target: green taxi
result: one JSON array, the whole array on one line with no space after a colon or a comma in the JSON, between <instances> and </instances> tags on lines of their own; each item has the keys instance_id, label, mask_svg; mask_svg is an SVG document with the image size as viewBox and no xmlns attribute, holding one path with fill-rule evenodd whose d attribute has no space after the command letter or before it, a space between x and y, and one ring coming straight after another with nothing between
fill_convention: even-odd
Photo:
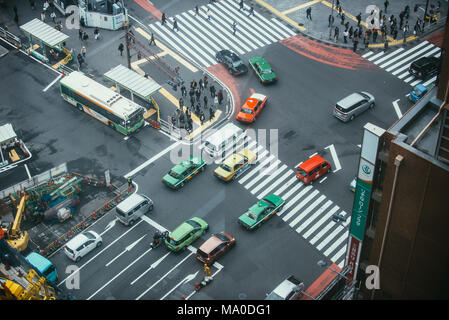
<instances>
[{"instance_id":1,"label":"green taxi","mask_svg":"<svg viewBox=\"0 0 449 320\"><path fill-rule=\"evenodd\" d=\"M250 168L251 164L253 164L257 158L256 154L250 150L244 149L236 153L234 153L224 160L213 172L216 177L222 180L227 181L234 180L243 173Z\"/></svg>"},{"instance_id":2,"label":"green taxi","mask_svg":"<svg viewBox=\"0 0 449 320\"><path fill-rule=\"evenodd\" d=\"M167 186L173 189L178 189L183 187L186 182L190 181L191 178L196 175L200 172L204 171L206 164L204 160L200 157L192 156L189 160L185 160L176 165L163 177L161 181Z\"/></svg>"},{"instance_id":3,"label":"green taxi","mask_svg":"<svg viewBox=\"0 0 449 320\"><path fill-rule=\"evenodd\" d=\"M285 201L280 197L274 194L270 194L265 197L252 206L243 214L238 218L238 223L248 230L252 230L256 228L260 227L260 225L271 217L276 213L281 211L284 205Z\"/></svg>"},{"instance_id":4,"label":"green taxi","mask_svg":"<svg viewBox=\"0 0 449 320\"><path fill-rule=\"evenodd\" d=\"M169 250L176 252L183 250L197 239L207 231L209 227L207 222L202 219L197 217L194 217L188 220L187 220L180 225L171 232L169 234L167 239L165 239L165 244Z\"/></svg>"},{"instance_id":5,"label":"green taxi","mask_svg":"<svg viewBox=\"0 0 449 320\"><path fill-rule=\"evenodd\" d=\"M265 84L274 82L278 80L277 76L274 72L270 64L264 58L260 56L255 56L257 57L254 57L249 60L249 64L250 66L257 75L261 83Z\"/></svg>"}]
</instances>

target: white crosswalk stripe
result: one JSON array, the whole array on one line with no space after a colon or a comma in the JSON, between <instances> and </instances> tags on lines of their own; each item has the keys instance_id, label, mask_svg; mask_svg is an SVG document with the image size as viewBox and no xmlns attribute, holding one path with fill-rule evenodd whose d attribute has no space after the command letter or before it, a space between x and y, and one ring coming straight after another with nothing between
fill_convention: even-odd
<instances>
[{"instance_id":1,"label":"white crosswalk stripe","mask_svg":"<svg viewBox=\"0 0 449 320\"><path fill-rule=\"evenodd\" d=\"M408 49L400 48L393 51L387 54L383 51L376 54L370 51L361 56L377 65L381 68L414 87L416 85L424 82L411 74L410 74L408 70L413 61L417 60L422 57L433 56L439 56L441 53L441 48L437 47L428 41L423 41ZM436 76L433 81L425 80L428 86L436 80Z\"/></svg>"},{"instance_id":2,"label":"white crosswalk stripe","mask_svg":"<svg viewBox=\"0 0 449 320\"><path fill-rule=\"evenodd\" d=\"M283 210L276 213L307 242L314 246L326 256L332 256L331 261L343 263L344 256L347 244L348 231L347 227L348 221L344 225L334 222L330 217L339 211L344 217L347 213L343 211L323 194L311 185L306 185L296 177L295 171L284 164L262 146L257 143L255 139L248 136L238 141L237 150L244 149L249 149L259 154L256 164L241 177L237 181L260 200L271 193L280 196L285 202ZM236 147L229 146L232 150ZM312 235L319 230L316 235Z\"/></svg>"},{"instance_id":3,"label":"white crosswalk stripe","mask_svg":"<svg viewBox=\"0 0 449 320\"><path fill-rule=\"evenodd\" d=\"M192 9L167 19L166 24L162 26L159 21L148 25L155 34L156 38L158 37L183 55L205 68L216 64L215 55L219 50L228 49L241 55L297 34L284 26L275 18L268 19L255 10L253 16L248 16L248 11L238 10L238 4L231 0L222 0L222 1L200 6L198 16ZM173 30L173 17L178 21L179 31ZM237 25L235 35L233 34L232 25L235 21ZM210 12L210 21L205 13L208 8Z\"/></svg>"}]
</instances>

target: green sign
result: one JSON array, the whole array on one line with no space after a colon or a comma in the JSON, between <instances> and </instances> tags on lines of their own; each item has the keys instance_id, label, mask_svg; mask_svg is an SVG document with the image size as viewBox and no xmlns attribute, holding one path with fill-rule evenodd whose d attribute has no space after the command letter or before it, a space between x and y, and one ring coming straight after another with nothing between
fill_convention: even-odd
<instances>
[{"instance_id":1,"label":"green sign","mask_svg":"<svg viewBox=\"0 0 449 320\"><path fill-rule=\"evenodd\" d=\"M370 202L370 198L371 192L372 187L370 183L367 183L357 178L356 190L354 200L351 222L350 230L350 234L362 242L364 234L367 214Z\"/></svg>"}]
</instances>

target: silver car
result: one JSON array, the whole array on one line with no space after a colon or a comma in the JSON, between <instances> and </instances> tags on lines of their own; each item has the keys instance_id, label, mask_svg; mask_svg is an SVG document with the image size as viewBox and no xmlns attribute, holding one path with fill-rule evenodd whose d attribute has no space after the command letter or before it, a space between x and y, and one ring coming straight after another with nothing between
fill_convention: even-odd
<instances>
[{"instance_id":1,"label":"silver car","mask_svg":"<svg viewBox=\"0 0 449 320\"><path fill-rule=\"evenodd\" d=\"M345 98L337 102L333 109L333 115L344 122L347 122L354 119L357 116L369 108L373 108L375 104L375 100L374 96L367 92L359 91L351 94Z\"/></svg>"}]
</instances>

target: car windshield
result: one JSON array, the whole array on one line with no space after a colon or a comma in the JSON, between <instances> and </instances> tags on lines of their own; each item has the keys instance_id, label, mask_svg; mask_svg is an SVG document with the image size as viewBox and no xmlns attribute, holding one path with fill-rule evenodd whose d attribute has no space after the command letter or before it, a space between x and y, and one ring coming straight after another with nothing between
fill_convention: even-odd
<instances>
[{"instance_id":1,"label":"car windshield","mask_svg":"<svg viewBox=\"0 0 449 320\"><path fill-rule=\"evenodd\" d=\"M246 216L253 220L256 220L257 219L257 215L251 211L247 211L245 214Z\"/></svg>"},{"instance_id":2,"label":"car windshield","mask_svg":"<svg viewBox=\"0 0 449 320\"><path fill-rule=\"evenodd\" d=\"M95 239L95 236L90 233L91 232L87 232L83 234L89 239Z\"/></svg>"},{"instance_id":3,"label":"car windshield","mask_svg":"<svg viewBox=\"0 0 449 320\"><path fill-rule=\"evenodd\" d=\"M297 170L298 174L300 174L302 176L306 177L307 175L307 174L304 170L300 169Z\"/></svg>"},{"instance_id":4,"label":"car windshield","mask_svg":"<svg viewBox=\"0 0 449 320\"><path fill-rule=\"evenodd\" d=\"M238 66L243 65L243 63L240 59L239 61L235 61L232 63L233 67L240 67Z\"/></svg>"},{"instance_id":5,"label":"car windshield","mask_svg":"<svg viewBox=\"0 0 449 320\"><path fill-rule=\"evenodd\" d=\"M221 168L226 171L231 172L232 170L229 166L225 164L221 164L220 167Z\"/></svg>"},{"instance_id":6,"label":"car windshield","mask_svg":"<svg viewBox=\"0 0 449 320\"><path fill-rule=\"evenodd\" d=\"M201 250L199 248L196 253L200 256L204 258L208 258L208 254L207 254Z\"/></svg>"},{"instance_id":7,"label":"car windshield","mask_svg":"<svg viewBox=\"0 0 449 320\"><path fill-rule=\"evenodd\" d=\"M272 69L265 69L267 70L262 70L262 73L265 74L269 74L273 73Z\"/></svg>"},{"instance_id":8,"label":"car windshield","mask_svg":"<svg viewBox=\"0 0 449 320\"><path fill-rule=\"evenodd\" d=\"M66 246L65 248L69 253L74 254L73 250L70 249L70 248Z\"/></svg>"},{"instance_id":9,"label":"car windshield","mask_svg":"<svg viewBox=\"0 0 449 320\"><path fill-rule=\"evenodd\" d=\"M369 96L362 92L357 92L364 97L369 100L371 98Z\"/></svg>"},{"instance_id":10,"label":"car windshield","mask_svg":"<svg viewBox=\"0 0 449 320\"><path fill-rule=\"evenodd\" d=\"M126 215L123 211L118 208L116 208L116 211L120 216L125 217L126 217Z\"/></svg>"},{"instance_id":11,"label":"car windshield","mask_svg":"<svg viewBox=\"0 0 449 320\"><path fill-rule=\"evenodd\" d=\"M273 208L277 206L272 202L265 198L264 197L263 201L266 202L269 206L269 207Z\"/></svg>"},{"instance_id":12,"label":"car windshield","mask_svg":"<svg viewBox=\"0 0 449 320\"><path fill-rule=\"evenodd\" d=\"M249 115L253 114L253 111L251 109L243 108L242 107L241 112L247 114L251 114Z\"/></svg>"},{"instance_id":13,"label":"car windshield","mask_svg":"<svg viewBox=\"0 0 449 320\"><path fill-rule=\"evenodd\" d=\"M187 223L192 226L192 227L196 229L197 228L201 228L201 225L195 221L193 220L187 220L186 223Z\"/></svg>"},{"instance_id":14,"label":"car windshield","mask_svg":"<svg viewBox=\"0 0 449 320\"><path fill-rule=\"evenodd\" d=\"M172 170L170 170L169 173L169 175L175 178L175 179L179 179L180 177L180 175Z\"/></svg>"},{"instance_id":15,"label":"car windshield","mask_svg":"<svg viewBox=\"0 0 449 320\"><path fill-rule=\"evenodd\" d=\"M220 233L216 234L214 234L215 237L223 241L229 241L230 239L224 235Z\"/></svg>"},{"instance_id":16,"label":"car windshield","mask_svg":"<svg viewBox=\"0 0 449 320\"><path fill-rule=\"evenodd\" d=\"M417 96L419 96L423 93L422 92L420 89L416 88L413 89L413 94Z\"/></svg>"},{"instance_id":17,"label":"car windshield","mask_svg":"<svg viewBox=\"0 0 449 320\"><path fill-rule=\"evenodd\" d=\"M182 242L180 241L175 241L174 239L170 238L167 239L167 240L169 244L174 245L172 246L176 246Z\"/></svg>"},{"instance_id":18,"label":"car windshield","mask_svg":"<svg viewBox=\"0 0 449 320\"><path fill-rule=\"evenodd\" d=\"M341 111L342 112L346 112L344 110L340 105L336 104L335 106L337 110Z\"/></svg>"}]
</instances>

